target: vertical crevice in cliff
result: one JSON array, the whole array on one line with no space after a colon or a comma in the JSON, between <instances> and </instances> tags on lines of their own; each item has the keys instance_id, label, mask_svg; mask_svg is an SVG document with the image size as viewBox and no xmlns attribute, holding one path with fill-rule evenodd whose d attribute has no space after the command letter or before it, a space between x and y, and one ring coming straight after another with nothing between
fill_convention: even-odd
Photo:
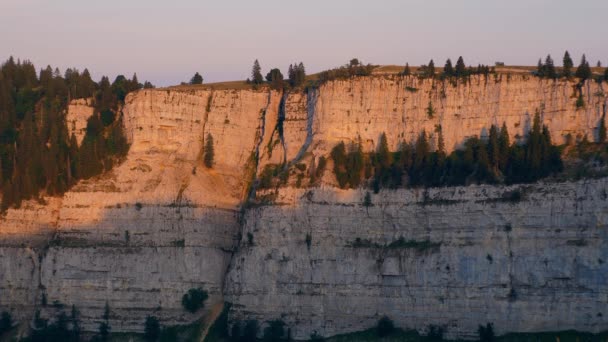
<instances>
[{"instance_id":1,"label":"vertical crevice in cliff","mask_svg":"<svg viewBox=\"0 0 608 342\"><path fill-rule=\"evenodd\" d=\"M277 130L279 137L283 150L283 155L282 162L287 168L287 150L285 141L284 136L284 124L286 113L285 107L287 98L290 92L286 91L283 91L279 105L278 111Z\"/></svg>"},{"instance_id":2,"label":"vertical crevice in cliff","mask_svg":"<svg viewBox=\"0 0 608 342\"><path fill-rule=\"evenodd\" d=\"M262 144L264 140L265 133L266 115L271 103L272 97L272 91L269 89L265 107L261 110L258 128L254 150L250 159L248 168L250 169L249 184L243 204L241 207L241 217L245 207L250 200L254 199L257 187L257 175L259 166L260 150Z\"/></svg>"},{"instance_id":3,"label":"vertical crevice in cliff","mask_svg":"<svg viewBox=\"0 0 608 342\"><path fill-rule=\"evenodd\" d=\"M309 88L307 91L307 124L306 129L307 131L306 138L302 146L296 155L288 164L288 166L294 165L299 162L308 149L313 139L314 134L313 130L313 126L316 112L316 106L319 94L319 90L316 88Z\"/></svg>"}]
</instances>

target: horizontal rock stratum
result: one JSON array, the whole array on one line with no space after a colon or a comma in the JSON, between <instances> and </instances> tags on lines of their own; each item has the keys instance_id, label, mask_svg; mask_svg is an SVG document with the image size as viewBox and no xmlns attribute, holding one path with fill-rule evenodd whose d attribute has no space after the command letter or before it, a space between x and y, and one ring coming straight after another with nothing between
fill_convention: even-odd
<instances>
[{"instance_id":1,"label":"horizontal rock stratum","mask_svg":"<svg viewBox=\"0 0 608 342\"><path fill-rule=\"evenodd\" d=\"M468 137L486 135L491 125L507 125L512 141L524 138L537 111L558 144L570 138L593 140L606 109L605 83L587 81L581 88L585 106L577 109L577 84L566 80L542 80L528 75L473 76L465 83L392 76L359 77L328 82L316 89L285 93L269 90L158 89L142 90L128 95L121 113L131 148L125 161L99 177L80 182L62 197L28 202L18 209L10 209L0 221L0 306L22 320L30 319L38 308L50 318L64 305L74 305L81 311L84 329L96 331L107 302L110 309L112 331L142 331L146 315L157 315L165 325L189 323L201 316L183 311L180 298L189 288L202 287L210 292L210 304L231 301L230 319L284 320L298 339L308 338L314 330L325 336L369 328L383 315L388 315L398 327L423 329L430 324L444 325L450 337L472 337L478 325L493 322L498 333L573 329L596 332L608 329L608 208L606 179L521 186L480 186L419 190L382 191L373 197L373 207L362 207L363 192L338 190L332 173L327 170L317 188L296 188L293 178L281 189L275 204L257 208L242 207L253 179L268 163L303 163L308 168L340 141L361 142L366 151L374 150L381 133L386 133L391 150L426 131L434 144L440 124L448 152L460 146ZM68 107L69 128L82 133L91 103L81 100ZM215 164L211 170L202 165L202 148L209 133L214 138ZM505 201L505 194L517 190L521 195L519 202Z\"/></svg>"}]
</instances>

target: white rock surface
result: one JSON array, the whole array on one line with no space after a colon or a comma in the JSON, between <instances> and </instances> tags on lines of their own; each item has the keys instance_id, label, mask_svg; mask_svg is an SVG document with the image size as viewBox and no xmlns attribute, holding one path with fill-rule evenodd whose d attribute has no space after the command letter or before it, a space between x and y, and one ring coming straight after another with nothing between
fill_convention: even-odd
<instances>
[{"instance_id":1,"label":"white rock surface","mask_svg":"<svg viewBox=\"0 0 608 342\"><path fill-rule=\"evenodd\" d=\"M423 128L430 133L441 123L449 151L469 136L482 134L492 124L507 123L511 136L523 136L537 108L558 143L567 134L592 137L606 106L605 85L589 82L582 87L586 108L576 110L572 81L542 81L532 77L503 75L500 80L473 77L470 83L458 85L392 76L358 78L328 83L307 93L283 94L262 90L142 90L127 96L122 117L131 148L126 160L106 174L80 182L61 198L45 198L45 203L29 202L0 217L0 310L11 310L16 318L30 319L45 295L48 306L42 310L47 317L57 314L52 302L79 307L86 330L97 330L106 301L110 305L112 331L142 331L145 315L156 314L165 324L186 323L198 317L184 313L179 302L187 289L200 286L210 291L210 303L222 301L225 290L234 304L231 317L285 318L298 337L308 337L312 329L326 335L371 327L381 314L389 314L399 325L419 328L430 323L447 324L451 336L470 336L478 324L493 320L499 332L573 328L592 331L606 329L607 278L605 180L533 186L522 203L477 202L502 196L502 187L482 187L430 190L430 203L419 205L424 193L406 190L374 196L374 208L360 208L362 193L315 189L309 201L302 190L288 188L281 191L280 205L247 211L245 231L254 233L254 246L241 245L237 258L230 259L241 234L239 205L246 196L253 172L270 163L293 162L299 155L305 163L328 153L338 141L362 141L368 151L383 131L394 149L402 139L413 140ZM423 251L350 248L345 246L358 236L382 244L400 237L441 242L441 247ZM81 142L92 109L88 100L77 100L68 106L68 126ZM214 137L215 164L212 170L202 166L202 151L208 132ZM430 99L436 112L431 119L425 111ZM279 117L284 114L282 141L279 135ZM517 293L516 301L507 300L511 287ZM304 240L308 232L313 240L309 251ZM326 172L325 185L332 183L330 172ZM231 259L233 263L228 278L225 274Z\"/></svg>"}]
</instances>

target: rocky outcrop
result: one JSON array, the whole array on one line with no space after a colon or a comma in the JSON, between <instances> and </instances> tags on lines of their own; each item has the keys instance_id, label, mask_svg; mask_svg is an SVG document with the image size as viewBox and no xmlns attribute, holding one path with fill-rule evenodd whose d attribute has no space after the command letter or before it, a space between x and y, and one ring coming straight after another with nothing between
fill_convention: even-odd
<instances>
[{"instance_id":1,"label":"rocky outcrop","mask_svg":"<svg viewBox=\"0 0 608 342\"><path fill-rule=\"evenodd\" d=\"M605 303L608 299L608 220L607 179L584 182L505 187L495 186L477 186L442 189L384 191L372 196L372 206L363 206L364 192L329 189L282 189L276 204L247 211L243 233L253 238L242 240L226 280L226 300L232 303L231 320L257 319L261 322L280 319L287 323L295 339L307 339L314 330L325 336L371 328L385 314L400 327L424 331L429 324L444 326L447 336L458 338L476 338L478 324L494 323L496 333L577 329L598 332L608 328Z\"/></svg>"},{"instance_id":2,"label":"rocky outcrop","mask_svg":"<svg viewBox=\"0 0 608 342\"><path fill-rule=\"evenodd\" d=\"M306 190L287 187L280 192L277 205L243 211L240 204L249 196L253 179L267 164L304 163L309 171L317 156L326 155L338 141L359 141L370 151L383 131L393 149L403 140L412 141L423 129L434 135L440 124L449 151L471 135L483 135L490 125L506 123L513 140L524 136L534 113L538 110L558 143L570 134L574 139L593 136L606 107L603 85L588 81L581 89L586 106L576 108L575 82L539 80L525 75L474 77L461 84L393 76L366 77L328 82L317 89L284 93L264 89L222 90L203 88L142 90L127 96L121 116L131 148L125 161L101 176L80 182L62 197L26 202L21 208L8 210L0 220L0 309L11 310L18 319L31 318L37 308L50 317L63 305L76 305L82 314L84 329L95 331L108 302L113 331L142 331L145 316L153 313L167 324L187 323L200 316L187 314L181 308L181 296L190 288L202 286L210 292L210 303L222 302L226 291L234 305L231 317L237 319L250 315L264 320L284 317L298 337L308 337L312 329L326 335L367 328L384 312L401 325L447 324L451 336L469 336L481 317L491 318L500 332L552 329L547 312L561 319L555 326L595 331L606 328L605 313L598 306L606 301L605 252L604 181L532 186L520 203L502 202L502 194L513 189L482 187L434 190L427 193L403 190L374 196L374 207L360 207L362 193L322 189ZM81 142L92 107L88 100L77 100L68 106L68 127ZM202 152L209 134L214 138L215 164L210 170L202 165ZM430 242L429 248L379 248L403 235L407 241ZM322 185L333 184L331 173L326 172ZM253 233L253 246L240 237ZM476 322L464 322L471 311ZM358 236L363 246L350 246Z\"/></svg>"},{"instance_id":3,"label":"rocky outcrop","mask_svg":"<svg viewBox=\"0 0 608 342\"><path fill-rule=\"evenodd\" d=\"M86 133L86 127L88 118L92 115L94 111L93 104L93 99L77 99L70 102L68 106L66 121L67 121L67 126L70 137L73 135L75 136L79 145L81 144L84 137Z\"/></svg>"}]
</instances>

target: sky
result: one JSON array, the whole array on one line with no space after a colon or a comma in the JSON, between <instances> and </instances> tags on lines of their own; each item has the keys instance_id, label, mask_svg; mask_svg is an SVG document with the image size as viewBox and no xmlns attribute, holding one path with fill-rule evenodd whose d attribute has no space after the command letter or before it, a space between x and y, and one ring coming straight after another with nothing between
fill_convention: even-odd
<instances>
[{"instance_id":1,"label":"sky","mask_svg":"<svg viewBox=\"0 0 608 342\"><path fill-rule=\"evenodd\" d=\"M259 59L264 73L277 66L285 74L289 63L303 61L309 74L344 64L354 56L366 63L380 64L419 65L434 59L436 65L442 65L449 56L454 62L461 54L467 64L493 64L498 60L510 65L535 65L539 58L551 54L559 66L566 48L577 64L583 52L594 66L599 59L605 67L608 63L608 0L314 0L299 1L273 0L107 0L99 1L65 0L0 0L0 59L5 60L10 56L31 60L39 69L49 64L62 70L72 66L82 71L86 66L97 81L104 74L112 79L120 73L130 77L135 71L140 81L149 80L159 87L188 81L195 72L201 72L206 83L248 78L254 59Z\"/></svg>"}]
</instances>

